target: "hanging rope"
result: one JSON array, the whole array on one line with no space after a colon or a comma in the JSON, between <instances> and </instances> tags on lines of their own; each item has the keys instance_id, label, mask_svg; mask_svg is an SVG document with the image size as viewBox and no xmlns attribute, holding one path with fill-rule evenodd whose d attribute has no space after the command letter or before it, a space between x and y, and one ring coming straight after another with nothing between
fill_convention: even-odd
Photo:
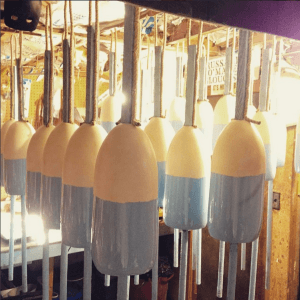
<instances>
[{"instance_id":1,"label":"hanging rope","mask_svg":"<svg viewBox=\"0 0 300 300\"><path fill-rule=\"evenodd\" d=\"M73 19L72 6L72 2L73 1L69 0L69 4L70 24L70 72L69 93L68 105L69 113L69 123L73 124L74 120L73 113L73 105L72 107L74 95L73 94L74 88L73 90L74 82L74 34ZM96 3L98 2L97 0Z\"/></svg>"},{"instance_id":2,"label":"hanging rope","mask_svg":"<svg viewBox=\"0 0 300 300\"><path fill-rule=\"evenodd\" d=\"M92 1L89 1L89 24L87 25L92 26Z\"/></svg>"},{"instance_id":3,"label":"hanging rope","mask_svg":"<svg viewBox=\"0 0 300 300\"><path fill-rule=\"evenodd\" d=\"M194 89L193 108L192 123L193 127L197 127L196 124L196 108L198 97L198 90L200 65L201 51L202 46L201 45L203 29L203 21L201 21L199 25L198 40L197 48L196 61L196 66L194 84Z\"/></svg>"},{"instance_id":4,"label":"hanging rope","mask_svg":"<svg viewBox=\"0 0 300 300\"><path fill-rule=\"evenodd\" d=\"M115 48L114 65L114 95L116 94L117 90L117 80L118 76L117 71L117 30L115 27Z\"/></svg>"},{"instance_id":5,"label":"hanging rope","mask_svg":"<svg viewBox=\"0 0 300 300\"><path fill-rule=\"evenodd\" d=\"M246 91L246 95L244 113L244 120L245 120L252 123L260 125L258 124L262 123L260 121L256 121L249 118L247 116L248 109L250 96L250 90L251 72L251 67L252 55L253 37L253 32L250 32L249 37L248 57L247 68L247 74Z\"/></svg>"},{"instance_id":6,"label":"hanging rope","mask_svg":"<svg viewBox=\"0 0 300 300\"><path fill-rule=\"evenodd\" d=\"M155 26L155 46L157 46L157 30L158 32L157 25L157 14L156 14L154 19L155 21L154 28Z\"/></svg>"},{"instance_id":7,"label":"hanging rope","mask_svg":"<svg viewBox=\"0 0 300 300\"><path fill-rule=\"evenodd\" d=\"M228 26L227 30L226 39L226 48L229 48L229 37L230 29Z\"/></svg>"},{"instance_id":8,"label":"hanging rope","mask_svg":"<svg viewBox=\"0 0 300 300\"><path fill-rule=\"evenodd\" d=\"M18 72L19 74L19 83L18 87L19 91L19 121L24 121L23 116L23 84L22 67L22 53L23 35L23 31L20 31L19 34L20 57L20 63Z\"/></svg>"},{"instance_id":9,"label":"hanging rope","mask_svg":"<svg viewBox=\"0 0 300 300\"><path fill-rule=\"evenodd\" d=\"M64 29L65 39L67 39L68 31L67 16L67 9L68 1L65 1L64 10Z\"/></svg>"},{"instance_id":10,"label":"hanging rope","mask_svg":"<svg viewBox=\"0 0 300 300\"><path fill-rule=\"evenodd\" d=\"M161 59L161 65L160 84L160 116L161 118L165 118L165 115L163 115L163 87L164 69L164 60L166 43L167 29L167 16L164 12L163 17L164 21L163 36L163 45Z\"/></svg>"},{"instance_id":11,"label":"hanging rope","mask_svg":"<svg viewBox=\"0 0 300 300\"><path fill-rule=\"evenodd\" d=\"M50 70L49 89L49 119L47 125L46 123L46 127L49 127L53 122L53 89L54 69L54 56L53 37L53 31L52 12L52 7L50 3L49 6L48 4L49 9L50 29L50 48L51 52L50 61Z\"/></svg>"},{"instance_id":12,"label":"hanging rope","mask_svg":"<svg viewBox=\"0 0 300 300\"><path fill-rule=\"evenodd\" d=\"M48 39L49 35L48 34L48 20L49 8L47 4L46 11L45 26L45 40L46 38L45 46L45 50L49 50L49 46Z\"/></svg>"},{"instance_id":13,"label":"hanging rope","mask_svg":"<svg viewBox=\"0 0 300 300\"><path fill-rule=\"evenodd\" d=\"M266 37L266 33L264 33L263 38L263 49L265 50L266 49L267 41Z\"/></svg>"},{"instance_id":14,"label":"hanging rope","mask_svg":"<svg viewBox=\"0 0 300 300\"><path fill-rule=\"evenodd\" d=\"M268 86L267 95L266 108L268 112L270 109L270 105L271 105L270 101L271 89L271 82L272 72L274 60L276 57L276 36L274 36L273 39L273 45L272 54L269 66Z\"/></svg>"},{"instance_id":15,"label":"hanging rope","mask_svg":"<svg viewBox=\"0 0 300 300\"><path fill-rule=\"evenodd\" d=\"M187 47L191 46L190 45L190 41L191 29L191 19L187 19Z\"/></svg>"},{"instance_id":16,"label":"hanging rope","mask_svg":"<svg viewBox=\"0 0 300 300\"><path fill-rule=\"evenodd\" d=\"M94 78L94 86L93 105L93 109L92 124L95 124L97 120L97 109L98 87L99 67L99 1L95 1L95 38L94 42L95 48L95 55L94 60L95 58Z\"/></svg>"},{"instance_id":17,"label":"hanging rope","mask_svg":"<svg viewBox=\"0 0 300 300\"><path fill-rule=\"evenodd\" d=\"M137 120L136 117L138 98L138 94L139 74L140 52L140 8L135 6L134 32L134 43L133 64L133 75L132 96L132 119L131 121L132 125L137 126L141 126L140 121Z\"/></svg>"},{"instance_id":18,"label":"hanging rope","mask_svg":"<svg viewBox=\"0 0 300 300\"><path fill-rule=\"evenodd\" d=\"M14 75L13 66L13 38L15 41L15 58L16 60L17 52L17 39L15 35L12 35L11 38L11 78L10 83L11 89L10 106L10 119L13 119L13 116L14 102L13 100L15 95L14 84L14 78L13 73Z\"/></svg>"},{"instance_id":19,"label":"hanging rope","mask_svg":"<svg viewBox=\"0 0 300 300\"><path fill-rule=\"evenodd\" d=\"M235 56L236 38L236 30L237 29L233 28L233 40L232 45L231 60L230 77L230 94L233 95L234 95L234 82L233 77L235 65Z\"/></svg>"}]
</instances>

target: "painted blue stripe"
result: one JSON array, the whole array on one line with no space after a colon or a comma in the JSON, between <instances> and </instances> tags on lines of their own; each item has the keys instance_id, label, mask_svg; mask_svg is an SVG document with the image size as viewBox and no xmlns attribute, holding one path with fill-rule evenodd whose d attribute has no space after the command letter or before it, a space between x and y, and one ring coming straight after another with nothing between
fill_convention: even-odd
<instances>
[{"instance_id":1,"label":"painted blue stripe","mask_svg":"<svg viewBox=\"0 0 300 300\"><path fill-rule=\"evenodd\" d=\"M40 200L41 180L41 173L39 172L35 172L27 171L26 184L26 207L29 214L33 214L40 215Z\"/></svg>"},{"instance_id":2,"label":"painted blue stripe","mask_svg":"<svg viewBox=\"0 0 300 300\"><path fill-rule=\"evenodd\" d=\"M166 163L165 161L163 162L157 162L158 170L158 205L159 207L163 207L164 194L165 190L165 171Z\"/></svg>"},{"instance_id":3,"label":"painted blue stripe","mask_svg":"<svg viewBox=\"0 0 300 300\"><path fill-rule=\"evenodd\" d=\"M26 189L26 159L24 159L8 160L4 159L4 164L5 188L6 192L11 195L25 195Z\"/></svg>"},{"instance_id":4,"label":"painted blue stripe","mask_svg":"<svg viewBox=\"0 0 300 300\"><path fill-rule=\"evenodd\" d=\"M175 133L180 130L183 126L183 122L181 121L175 120L171 120L170 122L175 131Z\"/></svg>"},{"instance_id":5,"label":"painted blue stripe","mask_svg":"<svg viewBox=\"0 0 300 300\"><path fill-rule=\"evenodd\" d=\"M117 203L96 198L94 207L92 249L92 255L95 266L101 273L114 276L135 275L143 274L152 269L157 254L158 238L157 205L157 200L145 202L129 203Z\"/></svg>"},{"instance_id":6,"label":"painted blue stripe","mask_svg":"<svg viewBox=\"0 0 300 300\"><path fill-rule=\"evenodd\" d=\"M85 248L92 241L88 241L88 238L90 238L90 233L87 231L91 231L92 210L93 204L93 188L81 187L77 187L69 185L63 185L63 190L61 210L61 220L62 240L63 244L73 247L81 248Z\"/></svg>"},{"instance_id":7,"label":"painted blue stripe","mask_svg":"<svg viewBox=\"0 0 300 300\"><path fill-rule=\"evenodd\" d=\"M277 158L277 153L276 153L274 145L268 144L266 145L265 143L264 148L265 146L266 162L266 172L265 179L266 181L273 180L274 180L275 176L276 176Z\"/></svg>"},{"instance_id":8,"label":"painted blue stripe","mask_svg":"<svg viewBox=\"0 0 300 300\"><path fill-rule=\"evenodd\" d=\"M300 133L297 133L296 137L295 154L294 164L295 170L298 173L300 173Z\"/></svg>"},{"instance_id":9,"label":"painted blue stripe","mask_svg":"<svg viewBox=\"0 0 300 300\"><path fill-rule=\"evenodd\" d=\"M256 176L242 177L233 177L212 173L211 177L209 207L209 215L208 226L209 232L212 237L222 241L233 243L247 243L251 242L257 238L260 232L262 221L264 197L264 188L265 174Z\"/></svg>"},{"instance_id":10,"label":"painted blue stripe","mask_svg":"<svg viewBox=\"0 0 300 300\"><path fill-rule=\"evenodd\" d=\"M42 174L41 185L41 214L44 224L45 230L52 229L60 229L60 217L61 203L61 199L62 179L57 177L49 177Z\"/></svg>"},{"instance_id":11,"label":"painted blue stripe","mask_svg":"<svg viewBox=\"0 0 300 300\"><path fill-rule=\"evenodd\" d=\"M101 125L106 131L108 133L116 126L116 122L103 122L102 120Z\"/></svg>"},{"instance_id":12,"label":"painted blue stripe","mask_svg":"<svg viewBox=\"0 0 300 300\"><path fill-rule=\"evenodd\" d=\"M214 149L216 142L218 138L223 130L228 124L214 124L213 131L212 144L212 148Z\"/></svg>"},{"instance_id":13,"label":"painted blue stripe","mask_svg":"<svg viewBox=\"0 0 300 300\"><path fill-rule=\"evenodd\" d=\"M177 177L169 175L166 175L165 190L164 215L164 220L167 226L184 230L191 230L203 228L206 226L207 222L209 192L209 178L203 178L197 179L191 178Z\"/></svg>"}]
</instances>

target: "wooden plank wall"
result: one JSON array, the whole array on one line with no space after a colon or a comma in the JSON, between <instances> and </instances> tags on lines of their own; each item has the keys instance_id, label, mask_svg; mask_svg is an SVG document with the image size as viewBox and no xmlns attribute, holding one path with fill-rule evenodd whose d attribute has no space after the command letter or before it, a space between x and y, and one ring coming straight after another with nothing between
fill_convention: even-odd
<instances>
[{"instance_id":1,"label":"wooden plank wall","mask_svg":"<svg viewBox=\"0 0 300 300\"><path fill-rule=\"evenodd\" d=\"M271 286L270 290L263 293L264 281L265 277L264 273L265 269L265 245L266 227L264 223L260 237L260 247L259 260L258 277L256 298L264 300L297 300L299 281L299 238L300 210L299 201L297 193L297 175L294 170L294 151L296 126L288 128L286 162L284 167L277 169L276 176L274 183L274 192L280 193L280 210L273 210L272 237L271 275ZM265 186L265 202L266 204L267 189Z\"/></svg>"}]
</instances>

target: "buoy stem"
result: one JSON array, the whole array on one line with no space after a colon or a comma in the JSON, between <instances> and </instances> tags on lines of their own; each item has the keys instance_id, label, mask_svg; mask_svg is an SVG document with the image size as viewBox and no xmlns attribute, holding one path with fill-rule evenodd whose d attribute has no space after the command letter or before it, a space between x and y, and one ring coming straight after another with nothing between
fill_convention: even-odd
<instances>
[{"instance_id":1,"label":"buoy stem","mask_svg":"<svg viewBox=\"0 0 300 300\"><path fill-rule=\"evenodd\" d=\"M139 7L135 7L130 5L125 5L124 37L124 57L127 57L123 61L123 74L127 74L123 78L123 85L122 83L124 98L125 96L125 102L122 106L122 113L120 123L124 123L136 125L139 125L139 123L136 119L136 109L138 97L139 68L140 50L140 11Z\"/></svg>"},{"instance_id":2,"label":"buoy stem","mask_svg":"<svg viewBox=\"0 0 300 300\"><path fill-rule=\"evenodd\" d=\"M20 31L19 34L19 39L20 55L18 60L17 58L18 74L18 86L19 94L18 92L19 100L19 121L24 121L23 118L23 102L24 100L23 95L23 79L22 60L22 53L23 35L23 31Z\"/></svg>"},{"instance_id":3,"label":"buoy stem","mask_svg":"<svg viewBox=\"0 0 300 300\"><path fill-rule=\"evenodd\" d=\"M251 259L250 279L249 287L249 291L248 300L255 300L256 283L257 267L258 254L259 246L259 238L256 239L256 240L252 242Z\"/></svg>"},{"instance_id":4,"label":"buoy stem","mask_svg":"<svg viewBox=\"0 0 300 300\"><path fill-rule=\"evenodd\" d=\"M230 243L229 265L228 274L227 296L227 300L235 300L236 279L237 267L237 256L238 244L236 243Z\"/></svg>"},{"instance_id":5,"label":"buoy stem","mask_svg":"<svg viewBox=\"0 0 300 300\"><path fill-rule=\"evenodd\" d=\"M70 70L69 74L70 78L69 87L68 109L69 120L67 121L72 124L74 121L74 34L73 17L72 6L72 2L73 1L69 0L69 4L70 24L70 28L71 26L70 33L70 60L69 62L70 66Z\"/></svg>"},{"instance_id":6,"label":"buoy stem","mask_svg":"<svg viewBox=\"0 0 300 300\"><path fill-rule=\"evenodd\" d=\"M197 258L196 271L196 283L197 285L201 285L201 278L202 260L202 229L200 229L198 230L197 239L197 253L198 251L196 258Z\"/></svg>"},{"instance_id":7,"label":"buoy stem","mask_svg":"<svg viewBox=\"0 0 300 300\"><path fill-rule=\"evenodd\" d=\"M13 281L14 267L14 240L15 242L14 235L14 228L15 210L15 196L13 195L11 195L10 212L10 230L9 249L9 260L8 279L9 281Z\"/></svg>"},{"instance_id":8,"label":"buoy stem","mask_svg":"<svg viewBox=\"0 0 300 300\"><path fill-rule=\"evenodd\" d=\"M246 243L241 243L241 270L244 270L242 271L246 270Z\"/></svg>"},{"instance_id":9,"label":"buoy stem","mask_svg":"<svg viewBox=\"0 0 300 300\"><path fill-rule=\"evenodd\" d=\"M178 266L178 257L179 241L179 229L175 228L174 229L174 248L173 263L173 267L177 268Z\"/></svg>"},{"instance_id":10,"label":"buoy stem","mask_svg":"<svg viewBox=\"0 0 300 300\"><path fill-rule=\"evenodd\" d=\"M179 290L178 299L185 300L186 298L186 288L187 268L188 248L188 230L184 230L182 231L181 250L180 265L179 284Z\"/></svg>"},{"instance_id":11,"label":"buoy stem","mask_svg":"<svg viewBox=\"0 0 300 300\"><path fill-rule=\"evenodd\" d=\"M109 287L110 285L110 275L105 275L104 280L104 286Z\"/></svg>"},{"instance_id":12,"label":"buoy stem","mask_svg":"<svg viewBox=\"0 0 300 300\"><path fill-rule=\"evenodd\" d=\"M265 289L268 290L270 289L270 278L271 260L272 240L272 213L273 193L273 181L271 180L272 181L268 181L268 192L267 213L267 226L266 247L266 257L265 278Z\"/></svg>"},{"instance_id":13,"label":"buoy stem","mask_svg":"<svg viewBox=\"0 0 300 300\"><path fill-rule=\"evenodd\" d=\"M43 252L42 271L42 282L43 296L43 300L49 300L49 229L44 229L44 235L45 239L43 247Z\"/></svg>"},{"instance_id":14,"label":"buoy stem","mask_svg":"<svg viewBox=\"0 0 300 300\"><path fill-rule=\"evenodd\" d=\"M90 123L92 122L93 112L93 108L94 86L94 70L96 66L95 65L95 47L94 43L95 35L95 29L92 25L87 27L87 56L86 77L86 120L85 118L86 123ZM92 2L91 0L90 3Z\"/></svg>"},{"instance_id":15,"label":"buoy stem","mask_svg":"<svg viewBox=\"0 0 300 300\"><path fill-rule=\"evenodd\" d=\"M62 243L61 244L61 256L60 275L60 299L63 300L67 300L67 280L68 262L68 246Z\"/></svg>"},{"instance_id":16,"label":"buoy stem","mask_svg":"<svg viewBox=\"0 0 300 300\"><path fill-rule=\"evenodd\" d=\"M243 120L246 114L247 110L247 106L249 90L249 79L251 62L252 40L252 35L250 31L246 30L240 30L239 39L239 46L238 69L238 78L237 85L236 104L235 119L239 120Z\"/></svg>"},{"instance_id":17,"label":"buoy stem","mask_svg":"<svg viewBox=\"0 0 300 300\"><path fill-rule=\"evenodd\" d=\"M53 36L53 31L52 12L52 8L51 4L52 3L48 4L49 8L49 12L50 28L50 49L51 53L50 58L50 69L49 88L49 105L48 109L49 111L49 115L48 122L45 124L47 127L53 123L53 98L54 78L54 55Z\"/></svg>"},{"instance_id":18,"label":"buoy stem","mask_svg":"<svg viewBox=\"0 0 300 300\"><path fill-rule=\"evenodd\" d=\"M193 126L195 126L196 118L196 106L199 95L198 94L200 74L198 73L200 73L199 66L200 68L201 50L202 33L203 29L203 21L201 21L199 25L198 40L197 46L196 63L195 77L194 80L195 81L194 86L194 100L193 119ZM200 78L203 79L205 78Z\"/></svg>"},{"instance_id":19,"label":"buoy stem","mask_svg":"<svg viewBox=\"0 0 300 300\"><path fill-rule=\"evenodd\" d=\"M226 45L225 64L225 74L224 91L224 95L228 95L230 94L231 84L231 73L232 61L231 63L232 57L232 51L233 51L232 47L229 47L229 27L227 30Z\"/></svg>"},{"instance_id":20,"label":"buoy stem","mask_svg":"<svg viewBox=\"0 0 300 300\"><path fill-rule=\"evenodd\" d=\"M270 49L265 49L264 51L263 49L262 65L262 69L260 86L259 101L259 107L260 111L265 112L267 109L268 88L269 82L269 78L270 58Z\"/></svg>"},{"instance_id":21,"label":"buoy stem","mask_svg":"<svg viewBox=\"0 0 300 300\"><path fill-rule=\"evenodd\" d=\"M21 195L21 213L22 223L21 221L22 227L22 291L23 293L27 293L28 292L27 281L27 241L26 222L26 200L25 195Z\"/></svg>"},{"instance_id":22,"label":"buoy stem","mask_svg":"<svg viewBox=\"0 0 300 300\"><path fill-rule=\"evenodd\" d=\"M186 94L186 101L185 122L184 126L193 126L194 106L194 90L195 80L194 80L196 65L196 55L197 49L196 45L192 45L188 47L188 54L187 73Z\"/></svg>"},{"instance_id":23,"label":"buoy stem","mask_svg":"<svg viewBox=\"0 0 300 300\"><path fill-rule=\"evenodd\" d=\"M83 299L86 300L90 300L91 298L91 291L92 271L92 261L91 246L91 242L88 242L87 245L84 250L84 273L83 292Z\"/></svg>"},{"instance_id":24,"label":"buoy stem","mask_svg":"<svg viewBox=\"0 0 300 300\"><path fill-rule=\"evenodd\" d=\"M115 27L115 45L114 62L114 95L116 94L117 90L117 75L118 77L117 70L117 30Z\"/></svg>"},{"instance_id":25,"label":"buoy stem","mask_svg":"<svg viewBox=\"0 0 300 300\"><path fill-rule=\"evenodd\" d=\"M230 93L233 94L234 92L234 82L233 77L234 71L233 73L235 66L235 59L236 59L235 55L236 37L236 30L237 29L233 28L233 40L231 54L231 60L230 77Z\"/></svg>"},{"instance_id":26,"label":"buoy stem","mask_svg":"<svg viewBox=\"0 0 300 300\"><path fill-rule=\"evenodd\" d=\"M266 108L268 112L270 109L271 101L270 96L271 98L271 90L272 76L273 68L274 58L276 58L276 36L274 36L273 39L273 47L271 57L269 64L269 69L268 84L267 93Z\"/></svg>"},{"instance_id":27,"label":"buoy stem","mask_svg":"<svg viewBox=\"0 0 300 300\"><path fill-rule=\"evenodd\" d=\"M139 275L135 275L134 278L134 285L139 285Z\"/></svg>"},{"instance_id":28,"label":"buoy stem","mask_svg":"<svg viewBox=\"0 0 300 300\"><path fill-rule=\"evenodd\" d=\"M222 298L223 296L223 285L224 269L225 251L225 241L220 241L219 246L219 256L218 267L218 271L217 290L217 295L215 295L219 298Z\"/></svg>"},{"instance_id":29,"label":"buoy stem","mask_svg":"<svg viewBox=\"0 0 300 300\"><path fill-rule=\"evenodd\" d=\"M161 117L161 89L162 87L161 82L162 78L161 73L162 75L162 69L161 69L163 65L162 62L162 47L160 46L156 46L155 49L155 66L154 83L155 81L154 88L154 117Z\"/></svg>"},{"instance_id":30,"label":"buoy stem","mask_svg":"<svg viewBox=\"0 0 300 300\"><path fill-rule=\"evenodd\" d=\"M117 300L129 300L129 292L130 280L130 276L124 275L122 276L118 276L118 280L117 295Z\"/></svg>"},{"instance_id":31,"label":"buoy stem","mask_svg":"<svg viewBox=\"0 0 300 300\"><path fill-rule=\"evenodd\" d=\"M17 40L15 35L12 35L11 38L11 64L10 81L11 90L10 101L10 119L14 118L13 117L14 103L15 90L14 81L14 76L13 51L13 38L15 41L15 58L16 60L17 52Z\"/></svg>"},{"instance_id":32,"label":"buoy stem","mask_svg":"<svg viewBox=\"0 0 300 300\"><path fill-rule=\"evenodd\" d=\"M176 58L176 96L179 97L181 96L181 92L182 76L182 57L178 56Z\"/></svg>"},{"instance_id":33,"label":"buoy stem","mask_svg":"<svg viewBox=\"0 0 300 300\"><path fill-rule=\"evenodd\" d=\"M153 269L152 270L152 300L157 300L158 294L158 273L159 255L159 207L157 208L156 217L156 222L158 222L157 227L157 235L158 239L157 244L156 255Z\"/></svg>"}]
</instances>

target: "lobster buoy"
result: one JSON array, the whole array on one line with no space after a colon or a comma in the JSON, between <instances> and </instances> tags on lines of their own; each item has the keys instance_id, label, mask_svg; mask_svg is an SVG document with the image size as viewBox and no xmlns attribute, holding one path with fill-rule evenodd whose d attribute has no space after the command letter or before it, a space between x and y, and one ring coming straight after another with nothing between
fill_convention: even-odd
<instances>
[{"instance_id":1,"label":"lobster buoy","mask_svg":"<svg viewBox=\"0 0 300 300\"><path fill-rule=\"evenodd\" d=\"M210 155L209 146L203 134L195 125L196 98L194 85L197 81L196 64L196 54L197 46L189 46L188 53L187 95L185 124L176 134L172 141L167 155L164 212L164 220L167 226L183 230L182 237L182 245L180 277L180 281L185 281L186 267L186 255L188 236L188 230L192 230L204 228L207 224L210 171ZM185 283L182 282L179 287L179 299L185 299Z\"/></svg>"},{"instance_id":2,"label":"lobster buoy","mask_svg":"<svg viewBox=\"0 0 300 300\"><path fill-rule=\"evenodd\" d=\"M233 88L233 70L235 61L234 57L235 49L236 35L236 31L237 30L233 29L233 42L232 47L229 47L229 30L228 32L227 41L226 58L225 75L225 79L224 96L221 97L217 103L214 109L214 120L213 131L212 146L214 150L216 142L219 136L223 130L231 121L234 117L236 98L233 94L234 89Z\"/></svg>"},{"instance_id":3,"label":"lobster buoy","mask_svg":"<svg viewBox=\"0 0 300 300\"><path fill-rule=\"evenodd\" d=\"M44 149L42 163L42 177L41 182L42 186L41 207L41 213L44 223L45 228L50 229L60 229L60 217L61 199L62 177L62 169L66 151L69 140L78 127L76 124L62 122L52 131L47 140Z\"/></svg>"},{"instance_id":4,"label":"lobster buoy","mask_svg":"<svg viewBox=\"0 0 300 300\"><path fill-rule=\"evenodd\" d=\"M87 236L88 232L91 228L91 221L93 201L93 193L94 171L96 157L101 145L107 134L105 130L100 125L83 124L72 136L68 144L63 165L62 182L63 182L61 219L62 233L62 242L66 245L79 248L86 247L88 241Z\"/></svg>"},{"instance_id":5,"label":"lobster buoy","mask_svg":"<svg viewBox=\"0 0 300 300\"><path fill-rule=\"evenodd\" d=\"M26 190L26 204L27 210L29 214L40 214L40 196L41 178L42 160L44 148L47 140L49 136L55 127L52 125L48 126L42 125L35 133L32 137L28 147L27 154L27 162L26 169L27 167Z\"/></svg>"},{"instance_id":6,"label":"lobster buoy","mask_svg":"<svg viewBox=\"0 0 300 300\"><path fill-rule=\"evenodd\" d=\"M1 128L1 186L5 186L4 179L4 152L5 138L9 128L16 120L12 119L10 119L3 124Z\"/></svg>"},{"instance_id":7,"label":"lobster buoy","mask_svg":"<svg viewBox=\"0 0 300 300\"><path fill-rule=\"evenodd\" d=\"M46 47L44 59L44 85L43 108L43 124L36 132L33 136L28 147L27 156L27 164L26 193L26 205L28 213L40 215L40 205L41 183L41 175L43 151L47 140L50 134L54 130L52 113L53 83L53 49L49 50L48 49L48 22L46 22L46 28L45 32L46 40ZM53 48L52 42L51 44Z\"/></svg>"},{"instance_id":8,"label":"lobster buoy","mask_svg":"<svg viewBox=\"0 0 300 300\"><path fill-rule=\"evenodd\" d=\"M129 275L137 275L142 274L152 269L156 257L158 238L157 206L158 190L158 177L157 164L154 150L150 140L143 130L137 127L136 119L137 96L136 89L138 85L136 79L139 60L139 52L132 49L139 49L140 25L139 21L140 11L138 7L126 5L125 10L124 47L124 55L127 59L123 67L123 73L128 75L123 78L123 91L126 101L123 106L120 124L111 130L101 146L96 161L94 183L94 193L95 197L92 245L92 256L96 267L101 273L118 276L118 291L117 300L129 298ZM134 35L134 43L130 42Z\"/></svg>"},{"instance_id":9,"label":"lobster buoy","mask_svg":"<svg viewBox=\"0 0 300 300\"><path fill-rule=\"evenodd\" d=\"M116 126L116 122L120 120L122 107L122 95L117 93L115 94L117 95L111 95L106 98L103 102L101 107L101 111L100 120L101 124L106 131L109 132Z\"/></svg>"},{"instance_id":10,"label":"lobster buoy","mask_svg":"<svg viewBox=\"0 0 300 300\"><path fill-rule=\"evenodd\" d=\"M185 102L186 102L185 98L181 97L175 97L171 102L170 106L169 115L169 121L176 133L179 129L181 129L184 123L185 107Z\"/></svg>"},{"instance_id":11,"label":"lobster buoy","mask_svg":"<svg viewBox=\"0 0 300 300\"><path fill-rule=\"evenodd\" d=\"M30 140L33 135L35 131L31 124L25 121L17 121L12 123L7 132L5 139L4 146L5 186L6 192L11 195L25 195L26 177L26 162L27 150Z\"/></svg>"},{"instance_id":12,"label":"lobster buoy","mask_svg":"<svg viewBox=\"0 0 300 300\"><path fill-rule=\"evenodd\" d=\"M232 120L230 124L226 127L218 139L212 158L212 168L210 194L209 220L208 227L210 235L219 240L234 243L249 243L257 238L261 228L263 205L263 193L265 174L265 155L263 143L258 131L253 125L244 120Z\"/></svg>"},{"instance_id":13,"label":"lobster buoy","mask_svg":"<svg viewBox=\"0 0 300 300\"><path fill-rule=\"evenodd\" d=\"M263 142L257 129L247 119L247 109L249 99L245 99L245 91L248 87L246 85L250 80L241 81L239 78L250 78L250 70L249 66L251 62L252 41L253 35L248 31L240 31L239 45L238 81L236 113L236 119L231 121L224 129L217 140L212 157L212 169L210 189L209 215L208 228L210 235L218 240L230 243L229 275L228 276L227 299L231 300L235 299L236 272L237 262L237 244L255 241L258 237L260 232L262 222L263 210L263 200L266 160Z\"/></svg>"},{"instance_id":14,"label":"lobster buoy","mask_svg":"<svg viewBox=\"0 0 300 300\"><path fill-rule=\"evenodd\" d=\"M166 159L168 150L175 133L174 130L169 121L164 118L157 117L153 117L147 125L144 130L148 136L151 142L155 152L156 156L158 171L158 206L163 207L164 196L165 184L165 175Z\"/></svg>"}]
</instances>

